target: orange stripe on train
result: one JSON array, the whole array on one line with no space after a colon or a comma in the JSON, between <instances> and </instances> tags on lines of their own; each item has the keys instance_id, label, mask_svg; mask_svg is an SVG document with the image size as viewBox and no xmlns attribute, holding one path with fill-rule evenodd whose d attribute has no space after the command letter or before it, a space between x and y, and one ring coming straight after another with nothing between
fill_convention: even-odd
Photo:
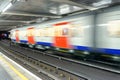
<instances>
[{"instance_id":1,"label":"orange stripe on train","mask_svg":"<svg viewBox=\"0 0 120 80\"><path fill-rule=\"evenodd\" d=\"M16 42L20 42L19 35L19 30L16 30L15 32Z\"/></svg>"},{"instance_id":2,"label":"orange stripe on train","mask_svg":"<svg viewBox=\"0 0 120 80\"><path fill-rule=\"evenodd\" d=\"M34 33L34 28L28 28L27 31L28 43L31 44L35 44L34 35L33 31Z\"/></svg>"}]
</instances>

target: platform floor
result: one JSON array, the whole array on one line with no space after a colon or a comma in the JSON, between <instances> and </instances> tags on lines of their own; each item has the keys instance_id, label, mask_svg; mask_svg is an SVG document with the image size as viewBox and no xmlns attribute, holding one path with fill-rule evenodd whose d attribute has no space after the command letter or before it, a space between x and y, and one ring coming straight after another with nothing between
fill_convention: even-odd
<instances>
[{"instance_id":1,"label":"platform floor","mask_svg":"<svg viewBox=\"0 0 120 80\"><path fill-rule=\"evenodd\" d=\"M38 77L29 71L18 64L6 56L0 52L0 80L42 80L42 79Z\"/></svg>"},{"instance_id":2,"label":"platform floor","mask_svg":"<svg viewBox=\"0 0 120 80\"><path fill-rule=\"evenodd\" d=\"M12 80L11 76L10 76L1 64L0 63L0 80ZM1 63L1 60L0 62Z\"/></svg>"}]
</instances>

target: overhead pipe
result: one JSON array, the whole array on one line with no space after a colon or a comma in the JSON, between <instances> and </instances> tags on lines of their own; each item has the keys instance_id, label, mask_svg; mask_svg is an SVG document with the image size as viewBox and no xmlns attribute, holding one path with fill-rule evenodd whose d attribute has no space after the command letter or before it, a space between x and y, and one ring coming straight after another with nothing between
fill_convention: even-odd
<instances>
[{"instance_id":1,"label":"overhead pipe","mask_svg":"<svg viewBox=\"0 0 120 80\"><path fill-rule=\"evenodd\" d=\"M37 14L33 13L30 13L18 11L8 11L0 14L9 15L15 15L22 16L26 16L39 17L44 17L57 18L61 18L61 16L49 13L48 14L46 13L41 13Z\"/></svg>"}]
</instances>

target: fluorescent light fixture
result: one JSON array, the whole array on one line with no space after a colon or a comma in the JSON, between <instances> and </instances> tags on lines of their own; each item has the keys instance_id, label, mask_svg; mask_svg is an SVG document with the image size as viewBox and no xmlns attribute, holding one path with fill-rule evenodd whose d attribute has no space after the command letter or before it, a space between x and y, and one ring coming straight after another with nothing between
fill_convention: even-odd
<instances>
[{"instance_id":1,"label":"fluorescent light fixture","mask_svg":"<svg viewBox=\"0 0 120 80\"><path fill-rule=\"evenodd\" d=\"M119 57L115 56L113 56L113 59L120 59Z\"/></svg>"},{"instance_id":2,"label":"fluorescent light fixture","mask_svg":"<svg viewBox=\"0 0 120 80\"><path fill-rule=\"evenodd\" d=\"M4 12L12 6L12 3L10 3L1 11Z\"/></svg>"},{"instance_id":3,"label":"fluorescent light fixture","mask_svg":"<svg viewBox=\"0 0 120 80\"><path fill-rule=\"evenodd\" d=\"M97 6L95 7L100 6L104 5L109 4L113 1L111 0L101 0L101 1L94 3L93 2L93 6Z\"/></svg>"},{"instance_id":4,"label":"fluorescent light fixture","mask_svg":"<svg viewBox=\"0 0 120 80\"><path fill-rule=\"evenodd\" d=\"M60 14L65 14L70 12L70 6L66 4L64 4L60 6Z\"/></svg>"}]
</instances>

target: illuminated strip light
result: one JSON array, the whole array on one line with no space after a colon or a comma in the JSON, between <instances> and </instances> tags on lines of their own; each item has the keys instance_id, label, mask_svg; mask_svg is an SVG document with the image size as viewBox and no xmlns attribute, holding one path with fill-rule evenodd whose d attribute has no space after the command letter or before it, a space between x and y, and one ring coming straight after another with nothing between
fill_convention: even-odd
<instances>
[{"instance_id":1,"label":"illuminated strip light","mask_svg":"<svg viewBox=\"0 0 120 80\"><path fill-rule=\"evenodd\" d=\"M102 0L96 3L93 3L93 6L97 7L95 6L101 6L112 3L112 0Z\"/></svg>"},{"instance_id":2,"label":"illuminated strip light","mask_svg":"<svg viewBox=\"0 0 120 80\"><path fill-rule=\"evenodd\" d=\"M4 12L9 9L12 5L12 3L10 3L1 11Z\"/></svg>"},{"instance_id":3,"label":"illuminated strip light","mask_svg":"<svg viewBox=\"0 0 120 80\"><path fill-rule=\"evenodd\" d=\"M106 26L108 26L108 24L98 24L97 26L101 27Z\"/></svg>"}]
</instances>

